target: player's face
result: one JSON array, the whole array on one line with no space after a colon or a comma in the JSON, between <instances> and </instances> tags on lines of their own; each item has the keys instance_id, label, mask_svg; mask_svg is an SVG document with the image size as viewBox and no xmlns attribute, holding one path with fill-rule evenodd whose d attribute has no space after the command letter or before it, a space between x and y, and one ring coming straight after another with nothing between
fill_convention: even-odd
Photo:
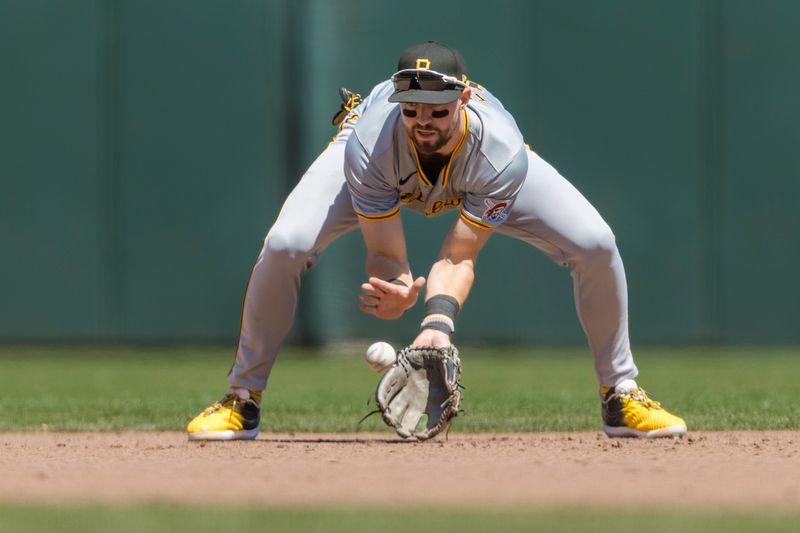
<instances>
[{"instance_id":1,"label":"player's face","mask_svg":"<svg viewBox=\"0 0 800 533\"><path fill-rule=\"evenodd\" d=\"M401 114L405 128L413 141L419 153L431 154L444 148L453 138L459 126L461 114L457 112L460 106L461 99L447 104L436 105L432 104L400 103Z\"/></svg>"}]
</instances>

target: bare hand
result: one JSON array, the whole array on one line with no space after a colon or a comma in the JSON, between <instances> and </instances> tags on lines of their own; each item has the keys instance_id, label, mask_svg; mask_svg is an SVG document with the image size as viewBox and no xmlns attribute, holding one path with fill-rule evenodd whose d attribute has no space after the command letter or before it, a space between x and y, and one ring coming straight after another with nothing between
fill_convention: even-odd
<instances>
[{"instance_id":1,"label":"bare hand","mask_svg":"<svg viewBox=\"0 0 800 533\"><path fill-rule=\"evenodd\" d=\"M443 348L451 345L450 336L441 331L433 329L423 329L416 338L412 344L412 347L417 347L430 346L438 348Z\"/></svg>"},{"instance_id":2,"label":"bare hand","mask_svg":"<svg viewBox=\"0 0 800 533\"><path fill-rule=\"evenodd\" d=\"M364 293L358 297L361 302L359 309L364 312L386 320L398 319L404 312L415 304L419 293L424 286L426 281L424 277L417 278L410 287L391 283L375 277L370 277L368 282L360 285Z\"/></svg>"}]
</instances>

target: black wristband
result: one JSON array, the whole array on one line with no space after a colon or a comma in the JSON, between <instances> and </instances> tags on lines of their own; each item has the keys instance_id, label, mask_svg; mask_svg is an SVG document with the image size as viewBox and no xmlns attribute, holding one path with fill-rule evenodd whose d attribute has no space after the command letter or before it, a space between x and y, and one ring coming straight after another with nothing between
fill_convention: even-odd
<instances>
[{"instance_id":1,"label":"black wristband","mask_svg":"<svg viewBox=\"0 0 800 533\"><path fill-rule=\"evenodd\" d=\"M428 299L425 304L425 317L421 324L421 329L435 329L451 335L455 330L454 321L460 309L458 301L451 296L439 294Z\"/></svg>"},{"instance_id":2,"label":"black wristband","mask_svg":"<svg viewBox=\"0 0 800 533\"><path fill-rule=\"evenodd\" d=\"M432 314L442 314L447 316L453 320L455 319L460 310L460 306L458 302L454 297L448 295L440 294L438 295L434 295L425 302L425 312L426 316Z\"/></svg>"},{"instance_id":3,"label":"black wristband","mask_svg":"<svg viewBox=\"0 0 800 533\"><path fill-rule=\"evenodd\" d=\"M420 331L427 329L432 329L444 332L448 335L452 335L454 332L454 328L451 328L450 324L443 320L423 320L422 325L421 323Z\"/></svg>"}]
</instances>

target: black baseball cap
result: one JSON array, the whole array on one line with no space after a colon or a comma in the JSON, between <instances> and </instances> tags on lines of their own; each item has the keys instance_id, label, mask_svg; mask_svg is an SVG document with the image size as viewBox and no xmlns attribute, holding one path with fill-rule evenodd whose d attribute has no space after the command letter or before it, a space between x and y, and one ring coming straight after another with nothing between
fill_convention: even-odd
<instances>
[{"instance_id":1,"label":"black baseball cap","mask_svg":"<svg viewBox=\"0 0 800 533\"><path fill-rule=\"evenodd\" d=\"M398 62L398 70L392 77L396 90L389 98L389 102L398 102L436 104L450 103L459 97L467 82L466 66L462 55L455 49L434 41L429 41L409 47L401 55Z\"/></svg>"}]
</instances>

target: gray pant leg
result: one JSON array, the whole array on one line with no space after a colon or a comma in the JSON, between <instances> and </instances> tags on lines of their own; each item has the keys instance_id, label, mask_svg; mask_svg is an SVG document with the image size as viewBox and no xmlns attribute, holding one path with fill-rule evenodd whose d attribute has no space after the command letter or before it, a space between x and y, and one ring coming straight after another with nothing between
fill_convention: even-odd
<instances>
[{"instance_id":1,"label":"gray pant leg","mask_svg":"<svg viewBox=\"0 0 800 533\"><path fill-rule=\"evenodd\" d=\"M265 388L279 349L289 332L294 321L302 274L312 267L322 250L337 238L358 226L343 173L344 141L330 145L315 161L288 197L267 236L248 283L244 303L239 343L235 362L228 376L229 385L259 391Z\"/></svg>"},{"instance_id":2,"label":"gray pant leg","mask_svg":"<svg viewBox=\"0 0 800 533\"><path fill-rule=\"evenodd\" d=\"M637 377L638 372L631 353L628 331L627 288L623 264L612 231L592 205L561 175L535 153L529 152L529 168L527 178L508 220L498 228L498 232L520 239L538 248L558 264L571 269L577 313L594 356L596 373L601 386L612 387L625 379Z\"/></svg>"}]
</instances>

